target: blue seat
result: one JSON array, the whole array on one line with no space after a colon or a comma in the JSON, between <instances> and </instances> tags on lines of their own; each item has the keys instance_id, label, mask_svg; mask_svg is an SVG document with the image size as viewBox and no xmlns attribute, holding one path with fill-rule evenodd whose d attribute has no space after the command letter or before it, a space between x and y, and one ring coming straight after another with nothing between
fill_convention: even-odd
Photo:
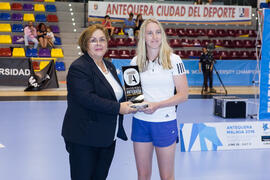
<instances>
[{"instance_id":1,"label":"blue seat","mask_svg":"<svg viewBox=\"0 0 270 180\"><path fill-rule=\"evenodd\" d=\"M51 5L46 5L45 8L47 12L56 12L56 7L57 6L53 5L49 4Z\"/></svg>"},{"instance_id":2,"label":"blue seat","mask_svg":"<svg viewBox=\"0 0 270 180\"><path fill-rule=\"evenodd\" d=\"M11 18L9 13L0 13L0 21L10 21L11 19Z\"/></svg>"},{"instance_id":3,"label":"blue seat","mask_svg":"<svg viewBox=\"0 0 270 180\"><path fill-rule=\"evenodd\" d=\"M22 24L13 24L12 27L12 32L23 32L24 29Z\"/></svg>"},{"instance_id":4,"label":"blue seat","mask_svg":"<svg viewBox=\"0 0 270 180\"><path fill-rule=\"evenodd\" d=\"M47 21L46 18L45 14L36 14L35 17L36 22L46 22Z\"/></svg>"},{"instance_id":5,"label":"blue seat","mask_svg":"<svg viewBox=\"0 0 270 180\"><path fill-rule=\"evenodd\" d=\"M61 40L61 38L57 37L55 37L55 41L54 44L57 45L62 45Z\"/></svg>"},{"instance_id":6,"label":"blue seat","mask_svg":"<svg viewBox=\"0 0 270 180\"><path fill-rule=\"evenodd\" d=\"M59 71L65 71L65 66L64 62L56 62L55 65L56 70Z\"/></svg>"},{"instance_id":7,"label":"blue seat","mask_svg":"<svg viewBox=\"0 0 270 180\"><path fill-rule=\"evenodd\" d=\"M260 3L260 7L261 9L264 8L269 8L269 7L268 3Z\"/></svg>"},{"instance_id":8,"label":"blue seat","mask_svg":"<svg viewBox=\"0 0 270 180\"><path fill-rule=\"evenodd\" d=\"M26 51L26 57L38 57L38 53L37 49L32 48L28 48Z\"/></svg>"}]
</instances>

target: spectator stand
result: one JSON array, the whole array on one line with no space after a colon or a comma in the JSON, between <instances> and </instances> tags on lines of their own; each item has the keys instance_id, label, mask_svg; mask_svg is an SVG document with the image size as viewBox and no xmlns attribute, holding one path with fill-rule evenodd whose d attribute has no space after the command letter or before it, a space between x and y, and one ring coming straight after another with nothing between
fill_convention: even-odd
<instances>
[{"instance_id":1,"label":"spectator stand","mask_svg":"<svg viewBox=\"0 0 270 180\"><path fill-rule=\"evenodd\" d=\"M16 57L20 57L51 58L58 58L62 59L64 56L62 48L61 49L62 42L60 34L60 29L58 23L59 19L56 13L57 11L54 0L37 0L33 1L8 1L0 2L0 57L10 57L8 58ZM28 23L28 21L33 21L35 26L42 22L51 27L52 31L55 35L55 39L54 48L48 48L44 49L40 48L36 49L31 49L33 48L26 49L24 45L24 41L17 41L22 38L23 38L24 34L23 29ZM61 68L57 68L61 71L65 70L65 69L61 62ZM31 47L31 41L30 44Z\"/></svg>"},{"instance_id":2,"label":"spectator stand","mask_svg":"<svg viewBox=\"0 0 270 180\"><path fill-rule=\"evenodd\" d=\"M261 44L262 41L256 40L257 35L256 24L256 12L253 8L253 17L251 25L241 24L198 24L192 23L188 24L178 23L180 24L170 23L162 23L168 38L168 42L173 49L175 53L179 54L182 59L198 59L202 53L201 48L207 46L210 42L214 43L215 47L214 53L217 60L238 59L247 59L256 60L256 54L254 54L256 46ZM128 41L128 37L122 32L122 28L123 22L116 20L112 20L112 24L115 28L114 34L109 42L109 50L106 55L109 58L113 58L124 59L129 57L132 58L131 51L135 49L137 43L133 44L125 43ZM100 19L96 19L96 21L93 21L89 24L100 23ZM129 52L129 55L126 54Z\"/></svg>"}]
</instances>

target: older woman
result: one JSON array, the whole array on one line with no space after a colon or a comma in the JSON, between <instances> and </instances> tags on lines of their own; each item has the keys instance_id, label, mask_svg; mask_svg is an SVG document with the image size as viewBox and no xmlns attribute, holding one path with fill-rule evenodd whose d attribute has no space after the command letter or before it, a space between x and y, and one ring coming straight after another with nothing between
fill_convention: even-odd
<instances>
[{"instance_id":1,"label":"older woman","mask_svg":"<svg viewBox=\"0 0 270 180\"><path fill-rule=\"evenodd\" d=\"M69 70L67 77L67 89L68 93L67 97L68 105L63 123L62 134L64 138L69 155L71 175L72 180L105 180L107 176L114 155L116 136L126 141L127 139L123 126L123 114L131 113L137 110L130 107L130 102L122 102L124 98L124 94L114 66L109 62L102 59L107 49L109 36L103 25L96 24L89 27L82 33L79 39L79 46L84 54L73 62Z\"/></svg>"},{"instance_id":2,"label":"older woman","mask_svg":"<svg viewBox=\"0 0 270 180\"><path fill-rule=\"evenodd\" d=\"M176 116L176 110L175 106L187 100L188 96L188 87L185 68L181 58L177 55L172 53L172 49L168 45L166 36L163 28L159 21L152 19L148 19L141 25L137 50L137 55L131 62L132 65L138 65L140 72L143 94L148 107L134 114L132 126L132 133L131 138L133 142L138 175L138 180L151 180L152 160L153 152L155 149L156 153L161 180L174 180L174 162L176 143L178 139L178 132ZM176 88L176 93L173 92Z\"/></svg>"}]
</instances>

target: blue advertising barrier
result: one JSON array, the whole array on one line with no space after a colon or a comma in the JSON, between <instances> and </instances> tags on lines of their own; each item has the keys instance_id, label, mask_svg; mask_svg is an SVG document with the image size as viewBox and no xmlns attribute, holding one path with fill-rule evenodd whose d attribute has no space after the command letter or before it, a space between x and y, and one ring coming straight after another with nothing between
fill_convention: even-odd
<instances>
[{"instance_id":1,"label":"blue advertising barrier","mask_svg":"<svg viewBox=\"0 0 270 180\"><path fill-rule=\"evenodd\" d=\"M260 89L260 98L259 115L259 119L269 119L270 117L270 83L269 79L270 72L269 74L270 62L270 50L269 52L270 46L270 36L269 32L270 28L270 9L264 9L264 20L263 33L262 46L261 65L261 70Z\"/></svg>"},{"instance_id":2,"label":"blue advertising barrier","mask_svg":"<svg viewBox=\"0 0 270 180\"><path fill-rule=\"evenodd\" d=\"M256 66L257 62L253 60L220 60L216 61L215 67L220 76L220 77L223 82L225 86L251 86L253 81L254 75L256 72ZM199 64L198 66L199 61L197 60L183 60L185 67L187 71L187 75L189 86L202 86L203 82L203 77L202 72L199 72ZM219 86L221 85L215 72L214 71L213 78L213 85L215 86Z\"/></svg>"},{"instance_id":3,"label":"blue advertising barrier","mask_svg":"<svg viewBox=\"0 0 270 180\"><path fill-rule=\"evenodd\" d=\"M257 61L253 60L218 60L215 66L225 86L251 86L253 85L252 81L254 80L254 75L256 72L256 67ZM199 72L199 69L198 60L183 60L185 67L187 71L187 77L189 86L202 86L203 82L203 77L202 72ZM118 72L119 77L122 81L122 76L121 67L127 65L129 65L130 61L129 59L113 59L112 61L114 65L115 65ZM214 73L213 78L213 82L214 86L219 86L221 85L216 74L217 73Z\"/></svg>"}]
</instances>

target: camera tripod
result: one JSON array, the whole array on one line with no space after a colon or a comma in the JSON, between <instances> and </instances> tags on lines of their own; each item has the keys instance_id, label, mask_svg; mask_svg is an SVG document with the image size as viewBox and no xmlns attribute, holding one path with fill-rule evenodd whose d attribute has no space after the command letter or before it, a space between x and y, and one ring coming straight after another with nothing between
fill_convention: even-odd
<instances>
[{"instance_id":1,"label":"camera tripod","mask_svg":"<svg viewBox=\"0 0 270 180\"><path fill-rule=\"evenodd\" d=\"M227 95L227 91L224 84L223 83L217 70L216 69L214 64L213 63L213 68L222 86L225 92L225 95ZM204 90L203 92L204 86L204 84L202 87L201 94L204 95ZM208 94L208 93L207 92L207 94Z\"/></svg>"}]
</instances>

